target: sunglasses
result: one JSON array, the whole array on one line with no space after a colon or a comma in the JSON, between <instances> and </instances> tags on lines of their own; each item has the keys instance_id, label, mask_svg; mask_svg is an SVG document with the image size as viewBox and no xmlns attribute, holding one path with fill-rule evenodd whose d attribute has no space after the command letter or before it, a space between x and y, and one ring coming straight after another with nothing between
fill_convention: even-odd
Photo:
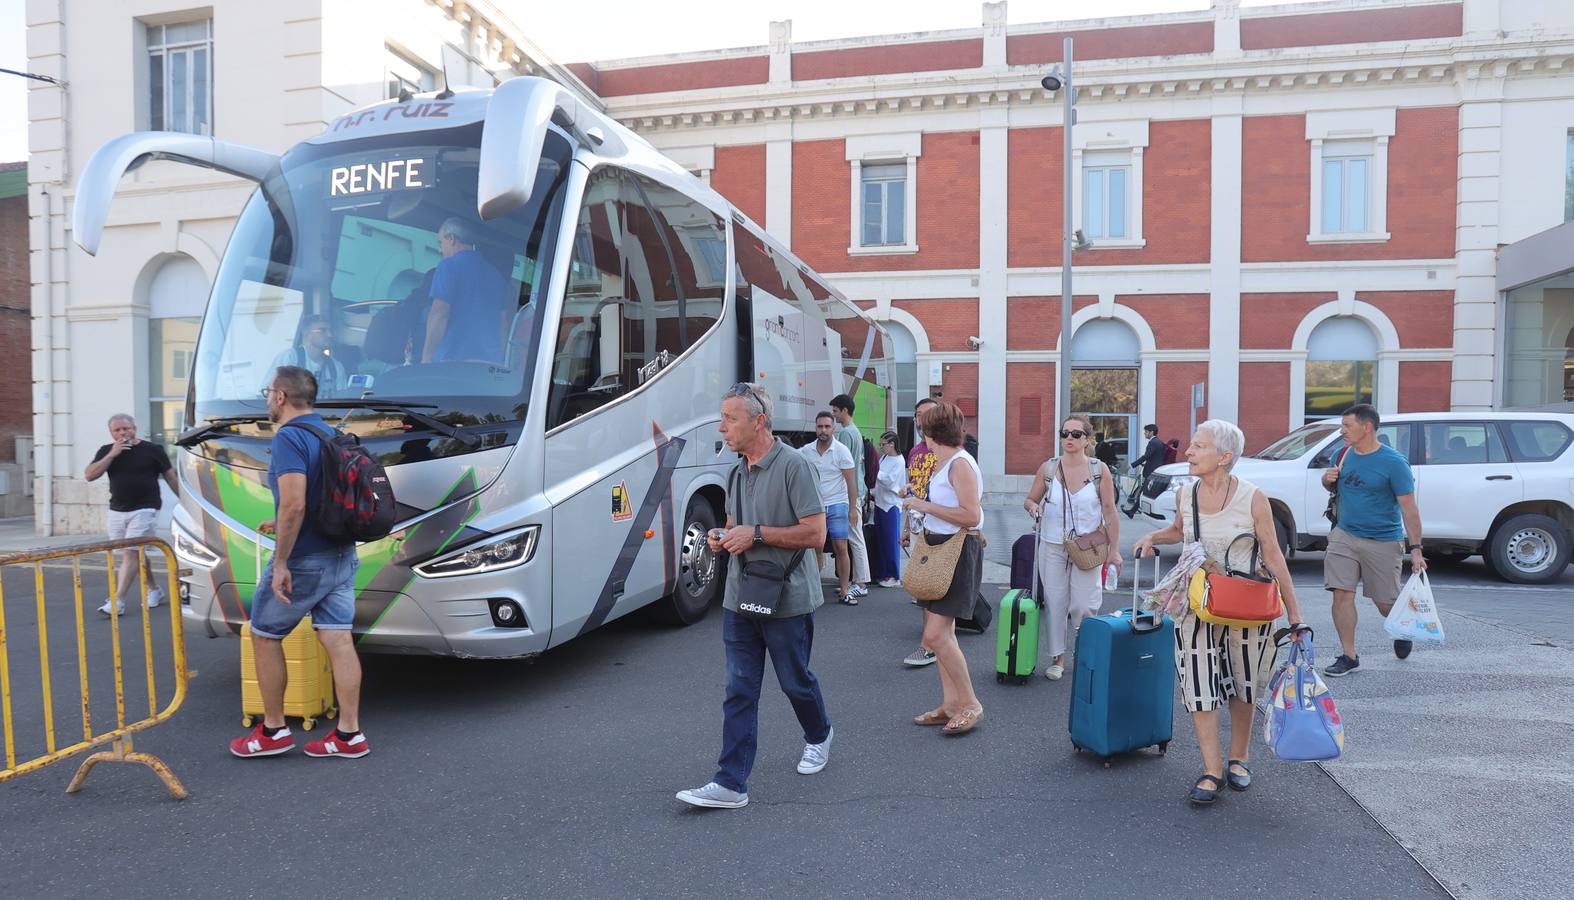
<instances>
[{"instance_id":1,"label":"sunglasses","mask_svg":"<svg viewBox=\"0 0 1574 900\"><path fill-rule=\"evenodd\" d=\"M1073 438L1076 439L1081 439L1087 436L1087 432L1080 430L1062 430L1058 433L1061 439Z\"/></svg>"}]
</instances>

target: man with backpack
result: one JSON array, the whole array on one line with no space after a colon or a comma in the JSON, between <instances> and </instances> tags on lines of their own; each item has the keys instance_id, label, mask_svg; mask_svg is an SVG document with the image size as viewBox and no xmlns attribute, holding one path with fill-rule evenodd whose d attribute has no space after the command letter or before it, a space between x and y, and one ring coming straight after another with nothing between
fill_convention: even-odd
<instances>
[{"instance_id":1,"label":"man with backpack","mask_svg":"<svg viewBox=\"0 0 1574 900\"><path fill-rule=\"evenodd\" d=\"M867 543L862 525L872 518L865 507L870 488L868 463L874 455L873 444L863 437L853 420L855 402L848 394L839 394L831 400L829 406L837 425L834 437L849 450L855 462L854 480L857 488L858 518L852 521L849 531L848 543L851 557L851 580L849 595L855 598L867 597L869 583L872 579L868 556Z\"/></svg>"},{"instance_id":2,"label":"man with backpack","mask_svg":"<svg viewBox=\"0 0 1574 900\"><path fill-rule=\"evenodd\" d=\"M340 450L329 442L335 434L314 411L318 388L316 378L303 367L281 366L265 390L270 420L276 425L268 474L277 517L259 524L258 534L274 534L276 552L263 571L251 602L250 627L264 717L249 734L230 743L231 753L241 758L280 755L296 745L282 713L287 676L282 642L308 613L332 665L339 710L338 727L303 747L307 756L358 758L369 754L369 746L358 722L361 670L351 632L355 610L354 584L358 561L354 534L327 534L319 515L325 483L323 453L333 453L328 462L335 463ZM332 484L336 498L343 487Z\"/></svg>"}]
</instances>

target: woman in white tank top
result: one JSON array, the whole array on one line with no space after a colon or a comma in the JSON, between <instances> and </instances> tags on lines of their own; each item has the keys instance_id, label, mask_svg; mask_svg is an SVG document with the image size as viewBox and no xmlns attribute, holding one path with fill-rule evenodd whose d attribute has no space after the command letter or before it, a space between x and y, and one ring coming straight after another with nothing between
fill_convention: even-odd
<instances>
[{"instance_id":1,"label":"woman in white tank top","mask_svg":"<svg viewBox=\"0 0 1574 900\"><path fill-rule=\"evenodd\" d=\"M1119 550L1119 518L1116 514L1111 472L1087 451L1093 440L1088 421L1074 414L1063 421L1059 435L1060 455L1041 464L1023 506L1039 523L1036 565L1042 588L1048 651L1052 659L1044 674L1053 681L1064 675L1064 657L1084 617L1096 615L1102 603L1101 566L1085 571L1074 566L1064 548L1067 530L1083 536L1104 527L1108 538L1105 561L1118 567L1123 563Z\"/></svg>"},{"instance_id":2,"label":"woman in white tank top","mask_svg":"<svg viewBox=\"0 0 1574 900\"><path fill-rule=\"evenodd\" d=\"M1252 627L1225 626L1201 621L1188 607L1175 621L1176 665L1184 702L1191 710L1205 768L1189 793L1193 804L1211 804L1227 781L1231 789L1244 792L1252 781L1247 763L1256 698L1268 685L1275 653L1272 637L1273 623ZM1276 580L1292 628L1302 621L1293 585L1281 550L1267 497L1252 484L1229 473L1244 450L1244 436L1238 427L1224 420L1210 420L1199 425L1186 454L1190 474L1199 479L1177 493L1177 519L1168 526L1141 538L1133 550L1138 558L1153 554L1153 546L1197 541L1193 518L1193 496L1197 502L1197 516L1208 571L1221 571L1227 562L1241 570L1249 565L1249 541L1241 540L1228 561L1224 554L1240 535L1254 535L1261 548L1261 567ZM1219 735L1219 711L1227 702L1230 710L1230 756L1226 766Z\"/></svg>"},{"instance_id":3,"label":"woman in white tank top","mask_svg":"<svg viewBox=\"0 0 1574 900\"><path fill-rule=\"evenodd\" d=\"M979 592L983 560L981 539L977 531L983 524L981 473L975 460L962 447L964 417L954 404L938 402L921 410L918 423L935 458L935 471L928 483L927 500L907 495L903 507L922 514L924 533L915 537L916 541L933 545L945 542L961 531L967 531L947 595L925 604L922 645L935 653L942 689L942 705L913 719L916 725L942 725L945 735L958 735L974 729L984 712L972 685L966 660L955 638L955 619L971 617ZM922 552L916 544L913 553Z\"/></svg>"}]
</instances>

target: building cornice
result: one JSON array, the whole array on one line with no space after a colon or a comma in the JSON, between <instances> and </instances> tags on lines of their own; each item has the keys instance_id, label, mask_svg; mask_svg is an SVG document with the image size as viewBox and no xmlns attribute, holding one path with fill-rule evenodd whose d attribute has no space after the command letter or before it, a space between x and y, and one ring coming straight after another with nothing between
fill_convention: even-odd
<instances>
[{"instance_id":1,"label":"building cornice","mask_svg":"<svg viewBox=\"0 0 1574 900\"><path fill-rule=\"evenodd\" d=\"M1564 77L1574 71L1574 36L1557 42L1463 43L1457 40L1414 42L1386 53L1343 51L1336 53L1264 51L1222 61L1203 55L1167 57L1133 71L1132 60L1100 60L1079 64L1079 106L1135 100L1344 91L1383 87L1448 86L1460 79ZM736 125L968 109L1058 107L1061 99L1037 85L1043 66L1015 66L1008 69L979 69L793 83L789 86L756 85L610 98L607 112L635 131L647 134Z\"/></svg>"}]
</instances>

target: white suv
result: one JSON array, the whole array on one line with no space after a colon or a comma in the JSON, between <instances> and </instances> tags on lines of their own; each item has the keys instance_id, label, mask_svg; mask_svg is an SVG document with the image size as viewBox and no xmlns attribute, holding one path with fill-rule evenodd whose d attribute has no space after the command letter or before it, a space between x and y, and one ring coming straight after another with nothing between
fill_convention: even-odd
<instances>
[{"instance_id":1,"label":"white suv","mask_svg":"<svg viewBox=\"0 0 1574 900\"><path fill-rule=\"evenodd\" d=\"M1479 553L1492 571L1508 581L1527 583L1546 582L1564 573L1574 546L1574 415L1547 413L1454 413L1397 414L1383 418L1377 438L1409 457L1415 477L1427 554L1460 559ZM1329 495L1320 480L1340 446L1339 419L1328 419L1305 425L1237 464L1233 472L1267 492L1278 527L1280 542L1286 551L1323 549L1331 527L1324 515ZM1174 519L1176 487L1191 480L1184 462L1159 467L1144 487L1139 509L1153 518Z\"/></svg>"}]
</instances>

